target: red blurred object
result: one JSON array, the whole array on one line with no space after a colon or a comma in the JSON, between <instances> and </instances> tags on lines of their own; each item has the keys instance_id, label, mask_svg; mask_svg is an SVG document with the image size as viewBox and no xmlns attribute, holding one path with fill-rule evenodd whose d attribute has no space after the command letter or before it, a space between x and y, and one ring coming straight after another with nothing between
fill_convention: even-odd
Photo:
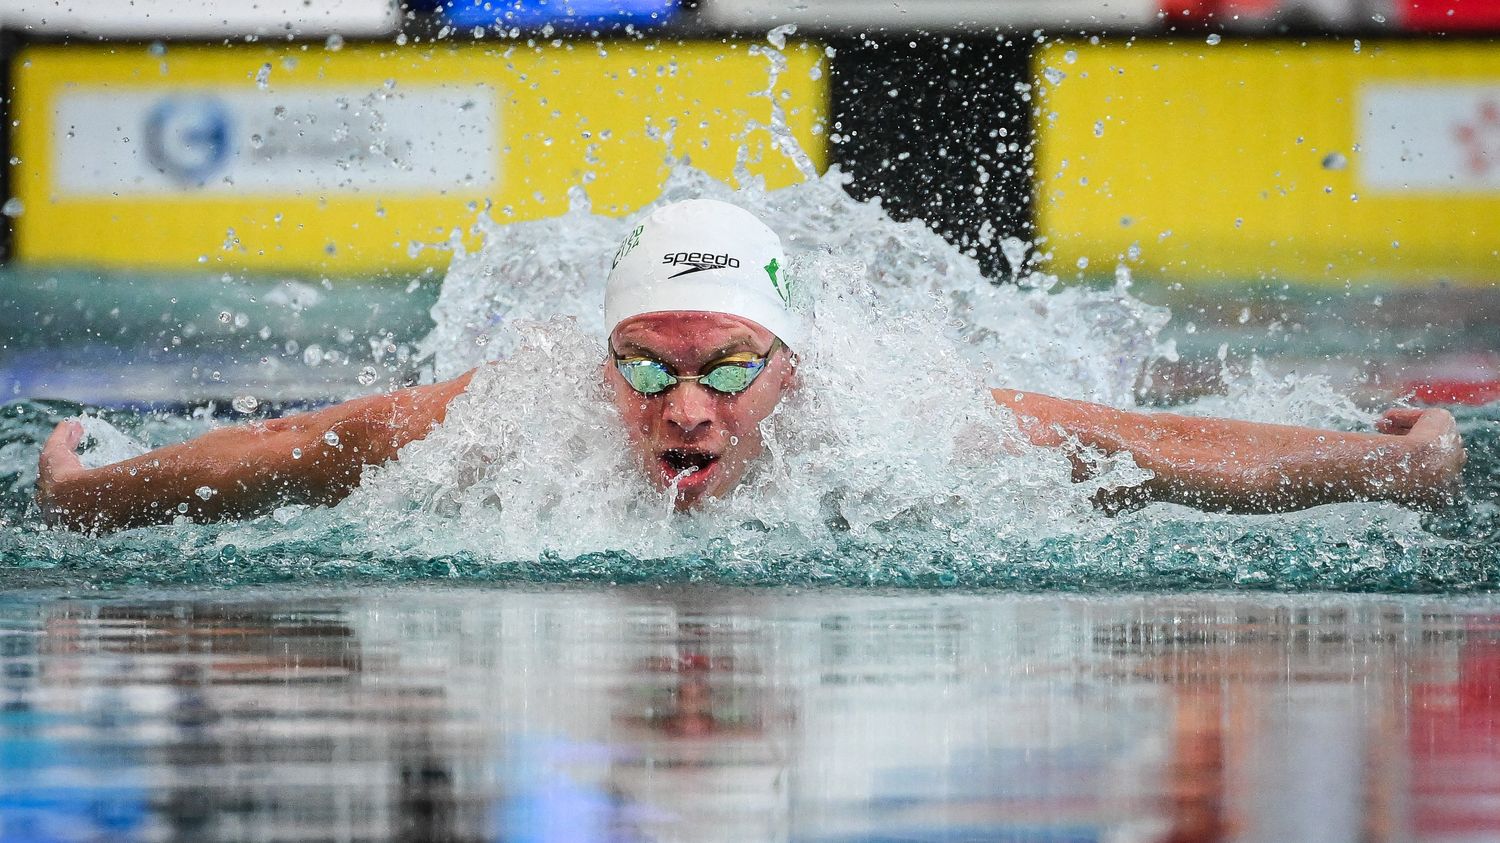
<instances>
[{"instance_id":1,"label":"red blurred object","mask_svg":"<svg viewBox=\"0 0 1500 843\"><path fill-rule=\"evenodd\" d=\"M1396 4L1397 16L1403 28L1416 31L1455 31L1500 30L1500 0L1401 0Z\"/></svg>"},{"instance_id":2,"label":"red blurred object","mask_svg":"<svg viewBox=\"0 0 1500 843\"><path fill-rule=\"evenodd\" d=\"M1201 20L1218 5L1214 0L1162 0L1160 7L1169 24L1185 20Z\"/></svg>"},{"instance_id":3,"label":"red blurred object","mask_svg":"<svg viewBox=\"0 0 1500 843\"><path fill-rule=\"evenodd\" d=\"M1434 378L1408 382L1402 390L1403 394L1412 394L1415 401L1428 404L1453 404L1480 405L1500 400L1500 380L1489 379L1485 380L1447 379Z\"/></svg>"},{"instance_id":4,"label":"red blurred object","mask_svg":"<svg viewBox=\"0 0 1500 843\"><path fill-rule=\"evenodd\" d=\"M1458 653L1457 675L1450 679L1414 685L1410 698L1409 742L1412 829L1417 839L1466 840L1495 840L1500 829L1500 639L1493 630L1494 619L1480 619L1465 632L1465 639Z\"/></svg>"},{"instance_id":5,"label":"red blurred object","mask_svg":"<svg viewBox=\"0 0 1500 843\"><path fill-rule=\"evenodd\" d=\"M1393 21L1400 29L1419 32L1500 31L1500 0L1393 0ZM1327 4L1298 3L1287 0L1160 0L1160 8L1168 24L1223 22L1240 22L1267 21L1284 12L1314 13ZM1351 22L1342 12L1328 19L1328 23L1341 22L1346 25ZM1354 3L1348 2L1348 9L1353 11Z\"/></svg>"}]
</instances>

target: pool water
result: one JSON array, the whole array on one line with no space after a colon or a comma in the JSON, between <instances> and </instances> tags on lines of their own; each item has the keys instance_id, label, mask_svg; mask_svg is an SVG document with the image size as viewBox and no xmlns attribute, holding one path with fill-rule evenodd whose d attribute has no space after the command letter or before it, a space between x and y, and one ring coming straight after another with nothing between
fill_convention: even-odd
<instances>
[{"instance_id":1,"label":"pool water","mask_svg":"<svg viewBox=\"0 0 1500 843\"><path fill-rule=\"evenodd\" d=\"M628 222L592 212L583 193L557 218L508 225L482 214L474 223L481 247L454 250L444 276L361 284L222 277L174 286L168 279L82 279L43 274L13 285L7 331L31 363L7 366L14 398L0 408L0 578L18 585L218 584L439 579L523 583L716 583L728 585L1063 589L1259 589L1453 593L1493 590L1500 563L1500 403L1457 410L1470 455L1459 505L1430 516L1383 504L1349 504L1272 517L1208 515L1166 505L1108 518L1091 504L1096 492L1140 481L1128 458L1101 461L1099 477L1075 485L1067 459L1021 441L1011 416L996 409L988 389L1008 386L1138 408L1159 385L1159 365L1207 358L1218 394L1161 397L1182 412L1367 430L1374 414L1308 361L1355 357L1377 362L1419 352L1494 353L1483 319L1496 295L1459 300L1474 325L1449 331L1403 297L1391 313L1348 290L1298 305L1275 284L1254 301L1209 307L1207 286L1173 308L1147 301L1123 264L1108 287L1065 281L1029 262L1025 244L1006 244L1012 272L998 284L968 255L917 222L894 222L877 203L854 201L836 170L779 191L737 190L681 164L673 168L660 201L698 195L730 199L766 218L789 244L788 272L819 328L800 354L799 381L766 426L767 455L729 497L685 518L642 482L600 386L602 278ZM334 509L287 507L244 524L172 524L99 538L41 530L32 500L37 449L55 423L84 412L94 442L83 459L96 463L308 402L456 374L481 368L442 426L391 464L366 473L356 494ZM80 378L100 387L93 396L67 392ZM62 393L92 402L42 400Z\"/></svg>"},{"instance_id":2,"label":"pool water","mask_svg":"<svg viewBox=\"0 0 1500 843\"><path fill-rule=\"evenodd\" d=\"M809 841L1422 841L1495 839L1500 829L1500 608L1492 599L1416 596L946 594L689 586L507 588L406 585L395 589L117 590L104 597L51 589L13 592L0 600L0 840Z\"/></svg>"},{"instance_id":3,"label":"pool water","mask_svg":"<svg viewBox=\"0 0 1500 843\"><path fill-rule=\"evenodd\" d=\"M103 279L82 274L21 277L1 290L0 434L0 840L805 841L1500 840L1500 404L1454 408L1470 454L1459 502L1440 514L1355 503L1272 517L1211 515L1163 505L1108 518L1089 503L1094 490L1133 481L1133 463L1115 459L1090 483L1072 484L1066 459L1014 443L1013 420L995 410L988 387L1030 388L1114 404L1339 427L1367 426L1371 409L1320 366L1337 358L1392 366L1415 349L1492 356L1484 318L1462 332L1399 324L1382 334L1367 300L1344 301L1345 320L1320 297L1298 317L1288 295L1167 307L1134 290L1126 267L1105 287L1061 282L1018 259L1002 285L930 231L849 199L836 172L770 195L739 194L793 243L789 270L819 294L817 343L803 350L805 382L769 426L772 455L725 503L679 516L628 467L599 391L599 280L624 224L577 207L564 218L508 226L480 218L483 249L455 254L447 276L345 286L280 279ZM87 415L96 463L251 418L488 364L443 425L333 509L289 506L242 523L165 525L94 537L45 529L33 504L37 451L59 420ZM729 191L679 167L665 197ZM1209 383L1169 384L1161 364L1204 364Z\"/></svg>"}]
</instances>

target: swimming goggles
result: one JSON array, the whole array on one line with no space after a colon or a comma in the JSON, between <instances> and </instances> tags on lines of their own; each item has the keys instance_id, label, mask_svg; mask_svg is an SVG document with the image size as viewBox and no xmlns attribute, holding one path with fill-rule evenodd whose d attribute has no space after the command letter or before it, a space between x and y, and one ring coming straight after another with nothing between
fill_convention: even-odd
<instances>
[{"instance_id":1,"label":"swimming goggles","mask_svg":"<svg viewBox=\"0 0 1500 843\"><path fill-rule=\"evenodd\" d=\"M695 381L721 394L736 394L748 389L765 368L769 360L781 343L778 337L765 355L755 355L747 352L735 354L711 363L704 374L689 376L674 375L661 361L646 357L622 357L614 352L616 368L633 390L644 395L658 395L682 381Z\"/></svg>"}]
</instances>

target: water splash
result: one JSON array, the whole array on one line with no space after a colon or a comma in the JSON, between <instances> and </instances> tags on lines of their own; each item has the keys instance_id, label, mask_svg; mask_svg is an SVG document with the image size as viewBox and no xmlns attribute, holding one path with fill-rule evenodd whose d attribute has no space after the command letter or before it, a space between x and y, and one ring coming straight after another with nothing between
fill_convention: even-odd
<instances>
[{"instance_id":1,"label":"water splash","mask_svg":"<svg viewBox=\"0 0 1500 843\"><path fill-rule=\"evenodd\" d=\"M1181 520L1238 535L1250 520L1160 507L1123 519L1107 519L1090 505L1094 493L1144 478L1128 457L1117 459L1090 483L1075 484L1061 455L1027 445L987 392L993 387L1032 389L1129 407L1143 366L1171 349L1158 340L1170 314L1133 298L1124 272L1111 290L1064 286L1032 269L1017 285L998 285L982 275L975 262L919 223L892 221L879 205L849 198L839 171L781 190L735 189L681 163L674 165L659 204L702 195L740 203L781 232L789 249L789 271L813 303L817 336L801 353L801 385L765 424L767 454L734 494L690 516L670 515L670 498L649 488L626 452L618 418L602 391L602 285L608 256L632 223L594 215L581 199L562 217L507 226L482 218L483 245L472 254L457 248L433 317L437 326L421 344L439 378L488 362L442 428L405 451L400 461L367 474L363 488L339 510L354 523L381 523L397 516L425 528L386 539L385 552L408 555L430 552L500 560L575 559L603 550L640 559L680 558L715 549L738 566L821 553L869 559L892 553L991 554L1012 544L1093 542ZM1222 396L1187 411L1324 425L1365 421L1352 404L1315 378L1275 379L1254 365ZM1324 510L1309 523L1421 536L1416 517L1387 506Z\"/></svg>"}]
</instances>

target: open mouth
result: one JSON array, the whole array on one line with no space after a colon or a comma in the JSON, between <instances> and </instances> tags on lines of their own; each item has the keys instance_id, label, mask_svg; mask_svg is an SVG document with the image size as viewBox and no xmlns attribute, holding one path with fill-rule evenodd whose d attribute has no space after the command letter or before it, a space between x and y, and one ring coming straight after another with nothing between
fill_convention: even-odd
<instances>
[{"instance_id":1,"label":"open mouth","mask_svg":"<svg viewBox=\"0 0 1500 843\"><path fill-rule=\"evenodd\" d=\"M685 471L689 476L699 473L712 466L717 459L717 455L704 452L682 449L670 449L662 452L661 460L673 476L682 475Z\"/></svg>"}]
</instances>

